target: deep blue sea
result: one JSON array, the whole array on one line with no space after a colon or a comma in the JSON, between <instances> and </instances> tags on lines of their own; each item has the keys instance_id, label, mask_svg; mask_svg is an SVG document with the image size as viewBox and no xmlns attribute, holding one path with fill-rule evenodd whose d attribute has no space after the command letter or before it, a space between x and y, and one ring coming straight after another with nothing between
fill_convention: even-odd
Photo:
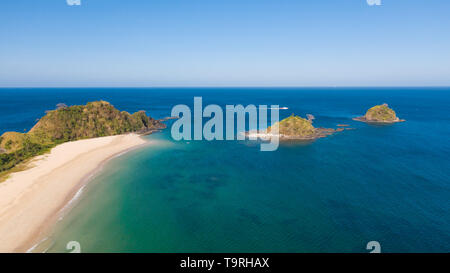
<instances>
[{"instance_id":1,"label":"deep blue sea","mask_svg":"<svg viewBox=\"0 0 450 273\"><path fill-rule=\"evenodd\" d=\"M450 252L450 88L158 88L44 89L0 89L0 133L13 130L22 132L30 129L38 119L60 102L72 105L100 99L108 101L119 109L131 112L145 109L151 117L160 118L169 116L173 106L179 104L193 105L193 96L203 96L203 104L281 105L290 108L279 112L281 116L314 114L314 126L336 128L337 124L348 124L353 128L309 143L292 142L283 144L275 152L261 152L257 143L250 141L173 141L169 129L146 137L154 144L112 159L83 191L75 206L56 226L45 247L49 252L66 252L67 241L79 241L83 252L368 252L365 245L370 241L379 241L382 252ZM405 122L381 126L371 125L351 120L375 104L388 103Z\"/></svg>"}]
</instances>

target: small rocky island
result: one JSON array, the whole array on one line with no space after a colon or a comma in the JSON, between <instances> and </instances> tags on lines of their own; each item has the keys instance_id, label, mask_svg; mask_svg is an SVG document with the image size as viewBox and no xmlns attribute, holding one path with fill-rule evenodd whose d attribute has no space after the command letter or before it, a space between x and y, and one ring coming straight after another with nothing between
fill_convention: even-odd
<instances>
[{"instance_id":1,"label":"small rocky island","mask_svg":"<svg viewBox=\"0 0 450 273\"><path fill-rule=\"evenodd\" d=\"M269 127L268 127L266 131L254 132L248 132L247 135L250 136L255 136L264 139L270 138L275 136L276 131L277 130L273 128L279 127L278 134L280 140L313 140L319 138L325 137L332 134L336 132L336 130L328 128L316 128L311 124L315 116L307 115L308 119L303 118L299 116L292 114L291 116L280 121Z\"/></svg>"},{"instance_id":2,"label":"small rocky island","mask_svg":"<svg viewBox=\"0 0 450 273\"><path fill-rule=\"evenodd\" d=\"M7 132L0 136L0 172L11 169L19 163L27 159L45 152L58 144L75 140L107 136L117 135L134 132L140 134L148 134L158 130L166 128L165 124L146 115L145 111L140 111L133 114L124 111L120 111L106 101L96 101L81 105L68 106L64 104L58 104L57 109L48 111L35 125L28 133L11 132Z\"/></svg>"},{"instance_id":3,"label":"small rocky island","mask_svg":"<svg viewBox=\"0 0 450 273\"><path fill-rule=\"evenodd\" d=\"M368 110L364 116L353 118L353 120L370 123L391 123L402 122L406 120L399 119L396 115L395 111L388 107L389 106L385 103L383 104L374 106Z\"/></svg>"}]
</instances>

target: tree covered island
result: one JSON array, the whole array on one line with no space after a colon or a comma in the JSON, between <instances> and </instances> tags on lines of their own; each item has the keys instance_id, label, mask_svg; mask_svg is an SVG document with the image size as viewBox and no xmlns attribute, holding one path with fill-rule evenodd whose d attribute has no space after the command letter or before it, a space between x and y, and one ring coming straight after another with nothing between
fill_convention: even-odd
<instances>
[{"instance_id":1,"label":"tree covered island","mask_svg":"<svg viewBox=\"0 0 450 273\"><path fill-rule=\"evenodd\" d=\"M314 119L314 115L307 115L307 119L292 114L291 116L273 124L273 125L268 127L266 130L257 132L247 132L247 136L252 137L258 137L264 139L269 139L272 137L278 136L280 140L312 140L324 137L338 131L330 128L317 128L312 125Z\"/></svg>"},{"instance_id":2,"label":"tree covered island","mask_svg":"<svg viewBox=\"0 0 450 273\"><path fill-rule=\"evenodd\" d=\"M353 118L353 120L365 122L370 123L391 123L402 122L406 120L399 119L396 115L396 112L392 109L388 107L389 106L385 103L383 104L374 106L368 110L364 116Z\"/></svg>"}]
</instances>

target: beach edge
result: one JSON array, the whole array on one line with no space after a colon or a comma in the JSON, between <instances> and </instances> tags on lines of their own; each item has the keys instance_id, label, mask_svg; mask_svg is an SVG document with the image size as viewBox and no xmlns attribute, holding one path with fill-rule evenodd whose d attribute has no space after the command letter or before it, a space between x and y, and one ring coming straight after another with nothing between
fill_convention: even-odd
<instances>
[{"instance_id":1,"label":"beach edge","mask_svg":"<svg viewBox=\"0 0 450 273\"><path fill-rule=\"evenodd\" d=\"M0 239L2 243L0 251L4 253L15 252L21 253L30 252L38 245L45 240L61 216L69 212L74 205L77 195L111 159L136 149L146 146L151 143L137 134L120 135L88 139L65 143L57 146L47 155L37 157L33 162L34 166L26 170L12 174L8 179L0 184L0 200L6 196L2 201L3 208L0 212ZM57 195L52 190L52 186L56 185L62 174L68 177L62 187L58 186ZM11 229L19 223L28 225L17 229ZM40 200L43 204L37 210L35 206ZM56 163L61 160L61 156L66 157L60 164ZM52 196L46 199L45 196Z\"/></svg>"}]
</instances>

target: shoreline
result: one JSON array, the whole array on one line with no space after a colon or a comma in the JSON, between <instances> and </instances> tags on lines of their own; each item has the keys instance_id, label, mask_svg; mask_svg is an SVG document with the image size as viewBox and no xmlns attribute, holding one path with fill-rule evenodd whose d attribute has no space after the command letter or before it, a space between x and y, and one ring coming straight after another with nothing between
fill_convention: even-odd
<instances>
[{"instance_id":1,"label":"shoreline","mask_svg":"<svg viewBox=\"0 0 450 273\"><path fill-rule=\"evenodd\" d=\"M0 184L0 252L24 252L31 251L40 244L59 218L68 212L78 198L85 186L89 183L108 161L129 151L148 144L148 142L136 134L126 134L81 140L61 144L52 149L50 153L35 158L28 164L32 165L29 169L11 174L9 178Z\"/></svg>"},{"instance_id":2,"label":"shoreline","mask_svg":"<svg viewBox=\"0 0 450 273\"><path fill-rule=\"evenodd\" d=\"M370 124L390 124L402 122L404 122L407 120L397 118L396 120L388 121L370 120L366 119L365 116L361 116L359 117L355 117L351 119L353 120Z\"/></svg>"},{"instance_id":3,"label":"shoreline","mask_svg":"<svg viewBox=\"0 0 450 273\"><path fill-rule=\"evenodd\" d=\"M316 132L312 135L303 137L285 135L283 134L276 134L268 133L265 131L248 131L243 134L251 140L255 140L260 139L265 141L269 141L273 138L278 138L280 142L281 141L288 141L292 140L303 141L313 141L320 138L324 138L325 137L344 130L343 128L334 129L328 128L315 128Z\"/></svg>"}]
</instances>

